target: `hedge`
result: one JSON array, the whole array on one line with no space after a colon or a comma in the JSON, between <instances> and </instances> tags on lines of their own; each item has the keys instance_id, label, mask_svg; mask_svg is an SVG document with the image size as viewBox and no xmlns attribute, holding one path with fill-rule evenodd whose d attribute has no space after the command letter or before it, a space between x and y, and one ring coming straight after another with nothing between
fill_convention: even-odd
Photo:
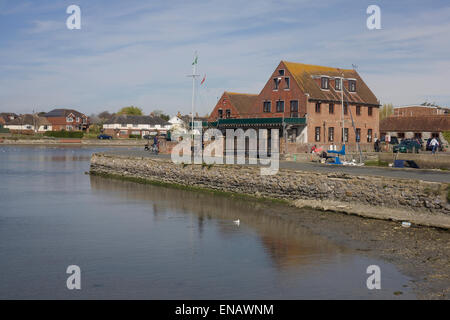
<instances>
[{"instance_id":1,"label":"hedge","mask_svg":"<svg viewBox=\"0 0 450 320\"><path fill-rule=\"evenodd\" d=\"M0 133L10 133L10 130L8 128L4 128L0 127Z\"/></svg>"},{"instance_id":2,"label":"hedge","mask_svg":"<svg viewBox=\"0 0 450 320\"><path fill-rule=\"evenodd\" d=\"M73 131L48 131L44 133L44 136L50 137L61 138L76 138L80 139L83 138L84 133L83 132Z\"/></svg>"}]
</instances>

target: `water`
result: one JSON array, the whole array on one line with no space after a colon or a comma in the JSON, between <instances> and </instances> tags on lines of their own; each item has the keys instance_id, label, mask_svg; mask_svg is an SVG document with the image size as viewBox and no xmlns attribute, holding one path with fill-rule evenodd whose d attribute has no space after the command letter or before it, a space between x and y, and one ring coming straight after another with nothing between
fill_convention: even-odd
<instances>
[{"instance_id":1,"label":"water","mask_svg":"<svg viewBox=\"0 0 450 320\"><path fill-rule=\"evenodd\" d=\"M282 218L284 212L292 209L277 205L239 200L227 197L105 179L84 174L89 168L90 154L102 149L73 147L67 148L19 147L0 147L0 299L245 299L273 299L398 298L392 292L402 291L400 298L414 298L414 294L403 287L409 280L392 265L366 256L332 242ZM374 264L380 266L382 271L382 290L368 290L366 286L366 267ZM79 265L82 273L82 290L68 290L66 286L66 268L70 265ZM239 218L241 222L239 226L232 222Z\"/></svg>"}]
</instances>

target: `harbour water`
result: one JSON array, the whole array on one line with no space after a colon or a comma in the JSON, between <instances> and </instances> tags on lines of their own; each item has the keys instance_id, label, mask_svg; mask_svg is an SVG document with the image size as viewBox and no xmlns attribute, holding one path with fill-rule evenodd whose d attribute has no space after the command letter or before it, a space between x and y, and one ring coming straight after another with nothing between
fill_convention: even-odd
<instances>
[{"instance_id":1,"label":"harbour water","mask_svg":"<svg viewBox=\"0 0 450 320\"><path fill-rule=\"evenodd\" d=\"M278 204L264 203L209 194L107 179L86 175L91 154L105 149L73 147L27 147L5 146L0 148L0 299L315 299L334 299L415 298L415 294L405 286L410 279L398 271L394 265L334 242L322 234L315 233L300 224L291 223L283 217L287 214L310 215L314 213L291 208ZM382 271L382 290L368 290L366 269L369 265L379 265ZM66 285L68 265L78 265L81 269L81 290L68 290ZM401 290L402 296L392 295Z\"/></svg>"}]
</instances>

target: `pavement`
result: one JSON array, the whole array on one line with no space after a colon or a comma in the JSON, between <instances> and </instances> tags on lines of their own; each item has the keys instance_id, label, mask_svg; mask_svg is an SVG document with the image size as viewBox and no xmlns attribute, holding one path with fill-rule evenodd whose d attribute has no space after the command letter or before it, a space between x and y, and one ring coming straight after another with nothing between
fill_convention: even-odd
<instances>
[{"instance_id":1,"label":"pavement","mask_svg":"<svg viewBox=\"0 0 450 320\"><path fill-rule=\"evenodd\" d=\"M280 169L286 169L304 171L328 173L337 172L343 172L350 175L361 176L378 176L393 178L420 180L432 182L450 183L450 172L440 170L428 169L422 169L379 167L361 166L363 167L353 166L348 166L325 164L310 162L300 162L286 161L280 160ZM107 154L135 157L147 157L163 159L171 159L170 154L163 154L155 155L147 151L141 150L119 150L108 151Z\"/></svg>"}]
</instances>

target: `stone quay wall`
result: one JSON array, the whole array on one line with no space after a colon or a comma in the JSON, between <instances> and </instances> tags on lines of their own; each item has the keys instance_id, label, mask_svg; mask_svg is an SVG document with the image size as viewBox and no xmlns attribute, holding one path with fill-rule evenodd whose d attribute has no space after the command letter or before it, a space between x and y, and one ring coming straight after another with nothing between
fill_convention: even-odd
<instances>
[{"instance_id":1,"label":"stone quay wall","mask_svg":"<svg viewBox=\"0 0 450 320\"><path fill-rule=\"evenodd\" d=\"M91 174L110 175L142 179L149 181L235 193L263 198L282 199L296 206L348 213L367 217L401 221L407 221L422 225L441 227L450 229L450 205L447 201L449 184L443 183L369 176L355 176L338 172L330 173L309 172L280 169L276 175L261 176L259 167L247 165L212 165L176 164L167 159L144 157L131 157L108 154L93 154L91 161Z\"/></svg>"}]
</instances>

